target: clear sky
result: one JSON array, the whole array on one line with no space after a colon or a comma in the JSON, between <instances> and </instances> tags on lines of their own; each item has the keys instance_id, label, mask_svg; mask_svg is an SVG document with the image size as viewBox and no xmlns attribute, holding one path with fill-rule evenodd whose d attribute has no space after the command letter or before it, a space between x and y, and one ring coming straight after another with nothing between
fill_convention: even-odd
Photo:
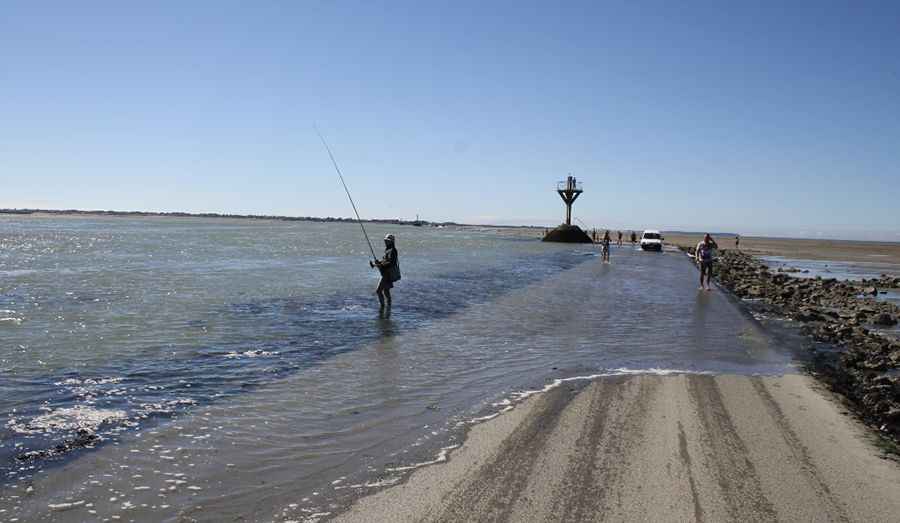
<instances>
[{"instance_id":1,"label":"clear sky","mask_svg":"<svg viewBox=\"0 0 900 523\"><path fill-rule=\"evenodd\" d=\"M493 223L558 224L565 215L554 184L571 172L584 183L585 193L575 205L575 215L592 226L738 231L748 234L855 236L861 233L900 241L900 2L561 2L379 2L334 0L325 2L89 2L3 2L0 6L0 206L350 216L351 210L312 126L316 121L331 143L364 216Z\"/></svg>"}]
</instances>

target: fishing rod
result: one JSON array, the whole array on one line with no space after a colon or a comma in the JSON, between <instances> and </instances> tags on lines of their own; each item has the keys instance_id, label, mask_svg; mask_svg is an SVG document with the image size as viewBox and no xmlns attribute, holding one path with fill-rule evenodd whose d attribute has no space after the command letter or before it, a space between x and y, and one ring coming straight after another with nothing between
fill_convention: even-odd
<instances>
[{"instance_id":1,"label":"fishing rod","mask_svg":"<svg viewBox=\"0 0 900 523\"><path fill-rule=\"evenodd\" d=\"M365 238L369 247L374 260L378 260L373 247L365 229L354 201L345 182L340 169L328 144L316 125L314 125L314 129L322 142L327 152L343 186L354 211Z\"/></svg>"}]
</instances>

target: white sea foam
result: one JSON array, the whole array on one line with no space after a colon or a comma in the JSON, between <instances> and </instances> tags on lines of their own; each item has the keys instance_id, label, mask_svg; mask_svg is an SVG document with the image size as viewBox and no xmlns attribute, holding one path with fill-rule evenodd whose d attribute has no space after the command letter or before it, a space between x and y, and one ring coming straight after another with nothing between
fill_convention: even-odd
<instances>
[{"instance_id":1,"label":"white sea foam","mask_svg":"<svg viewBox=\"0 0 900 523\"><path fill-rule=\"evenodd\" d=\"M145 417L155 413L169 413L181 407L189 406L193 406L197 404L197 400L190 398L177 398L179 399L168 400L156 403L143 403L138 406L138 412L140 412L141 417Z\"/></svg>"},{"instance_id":2,"label":"white sea foam","mask_svg":"<svg viewBox=\"0 0 900 523\"><path fill-rule=\"evenodd\" d=\"M304 517L301 523L318 523L323 518L331 515L331 512L314 512Z\"/></svg>"},{"instance_id":3,"label":"white sea foam","mask_svg":"<svg viewBox=\"0 0 900 523\"><path fill-rule=\"evenodd\" d=\"M0 318L0 325L19 325L22 323L22 319L13 317L2 317L4 318Z\"/></svg>"},{"instance_id":4,"label":"white sea foam","mask_svg":"<svg viewBox=\"0 0 900 523\"><path fill-rule=\"evenodd\" d=\"M8 422L7 427L20 434L27 434L42 433L57 430L76 430L81 429L94 432L105 423L125 420L127 416L123 410L101 409L85 406L77 406L68 408L59 408L42 415L38 416L26 423L18 423L14 418Z\"/></svg>"},{"instance_id":5,"label":"white sea foam","mask_svg":"<svg viewBox=\"0 0 900 523\"><path fill-rule=\"evenodd\" d=\"M86 501L80 500L73 502L68 502L56 504L48 504L48 508L52 511L63 511L68 510L79 507L85 504Z\"/></svg>"}]
</instances>

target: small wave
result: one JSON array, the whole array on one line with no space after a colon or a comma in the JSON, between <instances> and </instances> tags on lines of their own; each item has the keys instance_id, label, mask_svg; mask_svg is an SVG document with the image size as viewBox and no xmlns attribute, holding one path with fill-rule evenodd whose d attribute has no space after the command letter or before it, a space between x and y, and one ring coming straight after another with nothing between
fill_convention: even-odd
<instances>
[{"instance_id":1,"label":"small wave","mask_svg":"<svg viewBox=\"0 0 900 523\"><path fill-rule=\"evenodd\" d=\"M399 475L397 476L391 476L367 482L344 486L335 487L335 490L348 489L364 489L362 488L371 489L392 486L400 482L405 476Z\"/></svg>"},{"instance_id":2,"label":"small wave","mask_svg":"<svg viewBox=\"0 0 900 523\"><path fill-rule=\"evenodd\" d=\"M577 381L591 381L599 378L620 376L641 375L648 375L665 376L687 374L712 374L709 372L678 369L670 369L652 368L644 369L616 368L604 372L588 375L576 376L565 378L558 378L541 389L536 389L511 394L517 403L535 394L547 392L560 386L565 383Z\"/></svg>"},{"instance_id":3,"label":"small wave","mask_svg":"<svg viewBox=\"0 0 900 523\"><path fill-rule=\"evenodd\" d=\"M141 403L136 409L138 417L145 418L153 414L168 414L185 407L195 406L198 404L197 400L190 398L179 398L175 399L153 403Z\"/></svg>"},{"instance_id":4,"label":"small wave","mask_svg":"<svg viewBox=\"0 0 900 523\"><path fill-rule=\"evenodd\" d=\"M0 271L0 276L16 277L20 276L24 276L28 275L37 274L38 272L37 270L27 269L18 269L16 270Z\"/></svg>"},{"instance_id":5,"label":"small wave","mask_svg":"<svg viewBox=\"0 0 900 523\"><path fill-rule=\"evenodd\" d=\"M48 508L52 511L57 512L64 511L83 506L87 503L83 500L72 502L67 502L56 504L48 504Z\"/></svg>"},{"instance_id":6,"label":"small wave","mask_svg":"<svg viewBox=\"0 0 900 523\"><path fill-rule=\"evenodd\" d=\"M231 351L223 356L228 359L245 358L268 357L280 355L278 351L266 351L259 349L252 349L254 350L249 350L242 353Z\"/></svg>"},{"instance_id":7,"label":"small wave","mask_svg":"<svg viewBox=\"0 0 900 523\"><path fill-rule=\"evenodd\" d=\"M454 445L441 448L437 455L433 460L412 464L407 466L393 467L384 469L387 472L401 472L413 470L423 467L439 463L446 462L448 459L450 451L460 447L459 443Z\"/></svg>"},{"instance_id":8,"label":"small wave","mask_svg":"<svg viewBox=\"0 0 900 523\"><path fill-rule=\"evenodd\" d=\"M471 425L478 424L495 418L502 414L511 410L517 405L532 396L550 391L568 382L587 381L608 377L638 375L647 375L664 376L689 374L694 375L708 375L713 373L706 371L701 371L677 369L649 368L645 369L617 368L594 374L555 379L542 388L513 392L506 398L492 404L493 407L502 407L499 411L458 422L455 426Z\"/></svg>"},{"instance_id":9,"label":"small wave","mask_svg":"<svg viewBox=\"0 0 900 523\"><path fill-rule=\"evenodd\" d=\"M367 314L371 309L367 306L356 304L352 304L348 305L345 305L334 308L312 308L308 310L313 314L330 317L336 317L355 316L361 314Z\"/></svg>"},{"instance_id":10,"label":"small wave","mask_svg":"<svg viewBox=\"0 0 900 523\"><path fill-rule=\"evenodd\" d=\"M4 318L0 318L0 325L19 325L23 322L21 318L11 317L2 317Z\"/></svg>"},{"instance_id":11,"label":"small wave","mask_svg":"<svg viewBox=\"0 0 900 523\"><path fill-rule=\"evenodd\" d=\"M121 383L122 378L118 377L111 377L107 378L87 378L83 379L73 378L69 378L62 381L56 382L53 384L60 386L83 386L100 385Z\"/></svg>"},{"instance_id":12,"label":"small wave","mask_svg":"<svg viewBox=\"0 0 900 523\"><path fill-rule=\"evenodd\" d=\"M469 419L463 422L458 423L457 426L468 424L477 424L494 419L502 414L511 410L515 407L511 404L506 406L502 409L494 413L490 414Z\"/></svg>"}]
</instances>

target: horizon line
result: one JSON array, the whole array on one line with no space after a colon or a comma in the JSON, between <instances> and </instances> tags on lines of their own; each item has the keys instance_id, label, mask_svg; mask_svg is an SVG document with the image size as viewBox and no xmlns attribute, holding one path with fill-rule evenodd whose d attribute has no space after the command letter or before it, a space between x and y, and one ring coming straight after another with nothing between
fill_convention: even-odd
<instances>
[{"instance_id":1,"label":"horizon line","mask_svg":"<svg viewBox=\"0 0 900 523\"><path fill-rule=\"evenodd\" d=\"M409 220L398 218L371 218L359 220L351 217L333 217L274 215L209 212L165 211L135 211L84 209L0 208L0 215L29 215L39 213L58 215L79 215L121 217L136 216L174 218L215 218L284 221L303 221L325 223L334 222L345 223L355 223L359 222L404 225L454 226L467 227L487 227L501 229L521 228L526 229L549 229L556 226L542 225L529 225L519 224L511 225L466 223L450 221ZM669 234L701 235L707 233L714 235L728 236L737 234L744 238L799 240L819 241L823 240L862 243L898 244L900 241L884 240L864 240L829 237L801 237L782 235L770 235L744 234L724 231L712 232L699 230L695 231L680 229L660 229L662 233ZM599 227L595 230L616 230L620 229ZM621 231L641 230L625 228Z\"/></svg>"}]
</instances>

